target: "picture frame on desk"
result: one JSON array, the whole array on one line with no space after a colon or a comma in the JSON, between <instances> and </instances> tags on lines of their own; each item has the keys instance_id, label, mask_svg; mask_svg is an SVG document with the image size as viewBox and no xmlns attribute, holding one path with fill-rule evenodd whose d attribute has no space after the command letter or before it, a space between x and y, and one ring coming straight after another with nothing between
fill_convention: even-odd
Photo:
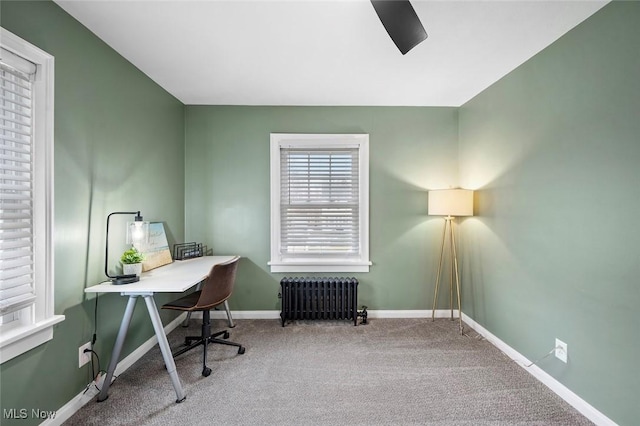
<instances>
[{"instance_id":1,"label":"picture frame on desk","mask_svg":"<svg viewBox=\"0 0 640 426\"><path fill-rule=\"evenodd\" d=\"M149 238L147 243L137 243L136 248L143 253L145 259L142 263L143 271L144 272L169 264L173 262L164 227L162 222L151 222L149 225Z\"/></svg>"}]
</instances>

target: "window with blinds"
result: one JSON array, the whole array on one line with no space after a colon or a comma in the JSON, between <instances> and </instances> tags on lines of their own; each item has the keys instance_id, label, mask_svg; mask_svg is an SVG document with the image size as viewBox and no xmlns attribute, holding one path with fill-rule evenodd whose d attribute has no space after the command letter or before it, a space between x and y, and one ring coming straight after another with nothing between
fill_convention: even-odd
<instances>
[{"instance_id":1,"label":"window with blinds","mask_svg":"<svg viewBox=\"0 0 640 426\"><path fill-rule=\"evenodd\" d=\"M368 135L326 135L272 134L271 162L272 174L272 258L270 263L272 272L301 271L305 272L342 271L368 271Z\"/></svg>"},{"instance_id":2,"label":"window with blinds","mask_svg":"<svg viewBox=\"0 0 640 426\"><path fill-rule=\"evenodd\" d=\"M335 150L281 149L281 253L286 254L296 254L314 256L357 256L359 252L359 192L358 149Z\"/></svg>"},{"instance_id":3,"label":"window with blinds","mask_svg":"<svg viewBox=\"0 0 640 426\"><path fill-rule=\"evenodd\" d=\"M32 76L5 63L9 52L3 51L3 58L0 64L0 243L0 316L17 311L33 304L36 299L33 268L34 260L33 235L33 169L32 146ZM28 72L29 68L28 64L24 68Z\"/></svg>"},{"instance_id":4,"label":"window with blinds","mask_svg":"<svg viewBox=\"0 0 640 426\"><path fill-rule=\"evenodd\" d=\"M55 315L54 308L53 207L54 197L53 151L54 141L54 78L55 58L31 43L0 27L0 365L52 339L54 325L64 320L64 315Z\"/></svg>"}]
</instances>

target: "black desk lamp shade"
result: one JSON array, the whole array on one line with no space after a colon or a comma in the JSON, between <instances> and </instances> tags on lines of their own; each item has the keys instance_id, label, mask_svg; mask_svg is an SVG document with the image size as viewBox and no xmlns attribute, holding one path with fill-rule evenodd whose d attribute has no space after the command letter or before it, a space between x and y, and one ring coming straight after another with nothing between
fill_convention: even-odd
<instances>
[{"instance_id":1,"label":"black desk lamp shade","mask_svg":"<svg viewBox=\"0 0 640 426\"><path fill-rule=\"evenodd\" d=\"M427 38L427 34L420 20L411 4L408 0L370 0L376 12L387 32L402 54L404 55L414 47Z\"/></svg>"},{"instance_id":2,"label":"black desk lamp shade","mask_svg":"<svg viewBox=\"0 0 640 426\"><path fill-rule=\"evenodd\" d=\"M109 242L109 225L111 216L116 215L135 215L135 223L139 222L143 224L143 219L139 211L135 212L113 212L108 215L107 220L106 231L105 254L105 274L111 281L114 285L118 285L127 284L139 281L139 277L136 274L120 275L113 276L109 274L108 269L109 250L108 246ZM130 237L128 234L128 238Z\"/></svg>"}]
</instances>

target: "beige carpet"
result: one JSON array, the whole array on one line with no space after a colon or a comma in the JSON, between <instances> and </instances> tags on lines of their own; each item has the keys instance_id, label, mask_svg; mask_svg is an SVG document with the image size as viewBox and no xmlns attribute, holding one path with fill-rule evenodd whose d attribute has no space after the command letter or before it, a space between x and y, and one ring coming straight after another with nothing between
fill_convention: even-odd
<instances>
[{"instance_id":1,"label":"beige carpet","mask_svg":"<svg viewBox=\"0 0 640 426\"><path fill-rule=\"evenodd\" d=\"M157 346L116 380L109 391L109 399L101 403L91 401L64 424L69 425L209 425L557 425L590 425L589 421L489 343L470 330L466 336L457 335L457 323L442 319L432 322L426 319L371 319L368 324L355 327L349 322L295 322L283 328L278 320L237 320L230 339L245 345L248 351L238 356L236 348L210 344L208 366L214 370L208 378L201 377L201 350L196 349L177 358L176 363L187 397L185 402L178 404ZM186 334L199 334L196 320L189 329L178 328L168 336L172 347L179 346ZM214 320L214 329L224 329L226 322Z\"/></svg>"}]
</instances>

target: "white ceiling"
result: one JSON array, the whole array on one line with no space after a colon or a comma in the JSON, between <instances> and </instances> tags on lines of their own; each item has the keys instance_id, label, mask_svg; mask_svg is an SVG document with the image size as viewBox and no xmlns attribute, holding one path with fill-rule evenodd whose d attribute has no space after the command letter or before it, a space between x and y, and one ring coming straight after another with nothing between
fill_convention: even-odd
<instances>
[{"instance_id":1,"label":"white ceiling","mask_svg":"<svg viewBox=\"0 0 640 426\"><path fill-rule=\"evenodd\" d=\"M430 37L403 57L389 37L368 0L253 0L204 1L178 0L107 1L103 0L55 0L59 5L152 79L185 104L236 105L353 105L460 106L544 48L606 4L609 0L531 1L411 1Z\"/></svg>"}]
</instances>

